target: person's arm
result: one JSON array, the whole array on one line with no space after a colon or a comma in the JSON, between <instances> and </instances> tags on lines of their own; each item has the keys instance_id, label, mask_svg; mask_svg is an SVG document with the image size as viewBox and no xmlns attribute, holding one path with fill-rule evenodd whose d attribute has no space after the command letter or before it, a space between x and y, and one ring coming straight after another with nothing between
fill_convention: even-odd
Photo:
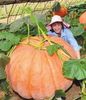
<instances>
[{"instance_id":1,"label":"person's arm","mask_svg":"<svg viewBox=\"0 0 86 100\"><path fill-rule=\"evenodd\" d=\"M71 31L68 29L66 33L67 37L67 39L70 45L72 46L76 53L77 57L77 59L80 59L80 48L81 48L78 44Z\"/></svg>"},{"instance_id":2,"label":"person's arm","mask_svg":"<svg viewBox=\"0 0 86 100\"><path fill-rule=\"evenodd\" d=\"M80 51L76 51L77 59L80 59Z\"/></svg>"},{"instance_id":3,"label":"person's arm","mask_svg":"<svg viewBox=\"0 0 86 100\"><path fill-rule=\"evenodd\" d=\"M55 32L49 31L48 30L47 35L53 36L57 36L57 34Z\"/></svg>"}]
</instances>

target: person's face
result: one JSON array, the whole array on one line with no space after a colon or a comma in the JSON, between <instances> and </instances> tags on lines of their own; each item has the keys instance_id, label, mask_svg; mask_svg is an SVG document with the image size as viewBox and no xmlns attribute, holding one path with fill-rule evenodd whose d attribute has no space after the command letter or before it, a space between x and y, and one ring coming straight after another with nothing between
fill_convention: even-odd
<instances>
[{"instance_id":1,"label":"person's face","mask_svg":"<svg viewBox=\"0 0 86 100\"><path fill-rule=\"evenodd\" d=\"M60 22L55 22L57 23L53 23L51 26L53 30L57 33L60 33L62 28L62 23Z\"/></svg>"}]
</instances>

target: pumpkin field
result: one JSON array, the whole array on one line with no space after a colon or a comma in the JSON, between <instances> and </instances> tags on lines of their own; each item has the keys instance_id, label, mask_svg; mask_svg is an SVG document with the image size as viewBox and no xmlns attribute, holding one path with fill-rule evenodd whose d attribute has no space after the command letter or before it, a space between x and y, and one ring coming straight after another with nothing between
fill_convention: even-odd
<instances>
[{"instance_id":1,"label":"pumpkin field","mask_svg":"<svg viewBox=\"0 0 86 100\"><path fill-rule=\"evenodd\" d=\"M50 0L48 1L46 0L43 2L40 0L36 2L24 1L27 3L22 3L21 0L20 1L20 3L16 2L14 4L10 4L9 0L7 0L8 4L0 4L0 100L86 100L86 0L68 0L68 2L64 2L67 0ZM80 58L77 58L75 51L70 44L63 40L61 37L51 36L47 34L48 30L47 31L47 26L50 22L51 21L51 17L55 15L57 15L61 16L64 22L64 25L72 31L73 35L80 47Z\"/></svg>"}]
</instances>

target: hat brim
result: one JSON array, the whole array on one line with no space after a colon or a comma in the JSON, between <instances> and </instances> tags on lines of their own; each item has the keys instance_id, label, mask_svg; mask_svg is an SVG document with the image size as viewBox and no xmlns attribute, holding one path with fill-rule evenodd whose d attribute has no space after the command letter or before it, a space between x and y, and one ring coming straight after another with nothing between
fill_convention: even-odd
<instances>
[{"instance_id":1,"label":"hat brim","mask_svg":"<svg viewBox=\"0 0 86 100\"><path fill-rule=\"evenodd\" d=\"M72 27L69 25L71 24L69 24L64 21L54 21L56 22L52 22L47 25L50 26L55 23L58 22L64 23L62 24L68 28Z\"/></svg>"},{"instance_id":2,"label":"hat brim","mask_svg":"<svg viewBox=\"0 0 86 100\"><path fill-rule=\"evenodd\" d=\"M50 26L55 23L63 23L63 21L57 21L49 23L49 27Z\"/></svg>"}]
</instances>

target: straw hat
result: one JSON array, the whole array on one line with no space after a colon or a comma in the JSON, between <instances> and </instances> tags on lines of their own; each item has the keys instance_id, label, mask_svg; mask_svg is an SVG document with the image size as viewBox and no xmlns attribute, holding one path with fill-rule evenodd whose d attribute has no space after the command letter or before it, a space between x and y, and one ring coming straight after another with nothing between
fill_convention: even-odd
<instances>
[{"instance_id":1,"label":"straw hat","mask_svg":"<svg viewBox=\"0 0 86 100\"><path fill-rule=\"evenodd\" d=\"M66 28L70 28L71 27L70 24L69 24L64 21L63 20L59 15L54 15L51 20L51 22L47 25L51 26L53 23L58 22L62 22L63 24Z\"/></svg>"}]
</instances>

